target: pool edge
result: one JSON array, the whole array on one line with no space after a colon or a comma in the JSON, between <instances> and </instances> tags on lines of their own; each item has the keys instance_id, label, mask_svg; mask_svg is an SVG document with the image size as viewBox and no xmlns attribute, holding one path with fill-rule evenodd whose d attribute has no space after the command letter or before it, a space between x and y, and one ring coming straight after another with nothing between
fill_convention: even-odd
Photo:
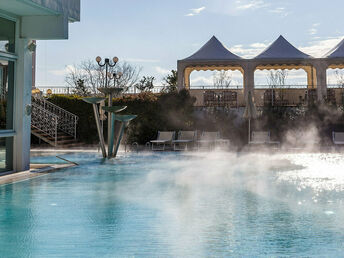
<instances>
[{"instance_id":1,"label":"pool edge","mask_svg":"<svg viewBox=\"0 0 344 258\"><path fill-rule=\"evenodd\" d=\"M30 166L30 170L14 173L8 174L1 176L0 177L0 186L3 185L10 184L22 181L41 176L51 173L52 173L58 170L71 167L76 166L75 164L46 164L39 166L36 165L38 164L31 164Z\"/></svg>"}]
</instances>

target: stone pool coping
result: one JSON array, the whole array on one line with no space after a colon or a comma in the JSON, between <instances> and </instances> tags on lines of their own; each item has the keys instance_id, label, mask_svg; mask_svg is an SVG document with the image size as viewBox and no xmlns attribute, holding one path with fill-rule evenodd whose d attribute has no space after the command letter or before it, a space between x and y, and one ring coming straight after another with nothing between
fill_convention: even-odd
<instances>
[{"instance_id":1,"label":"stone pool coping","mask_svg":"<svg viewBox=\"0 0 344 258\"><path fill-rule=\"evenodd\" d=\"M51 173L55 172L58 170L71 167L76 166L75 164L30 164L30 170L25 171L21 172L13 173L0 176L0 185L10 184L13 183L22 181L41 176Z\"/></svg>"}]
</instances>

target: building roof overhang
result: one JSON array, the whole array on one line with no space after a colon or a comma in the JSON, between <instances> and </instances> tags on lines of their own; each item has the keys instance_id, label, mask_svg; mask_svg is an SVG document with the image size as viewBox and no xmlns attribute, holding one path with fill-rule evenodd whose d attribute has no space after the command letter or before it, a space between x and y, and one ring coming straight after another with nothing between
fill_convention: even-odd
<instances>
[{"instance_id":1,"label":"building roof overhang","mask_svg":"<svg viewBox=\"0 0 344 258\"><path fill-rule=\"evenodd\" d=\"M70 22L79 21L80 19L80 0L0 0L0 11L2 11L18 17L29 16L52 16L63 15L67 17Z\"/></svg>"}]
</instances>

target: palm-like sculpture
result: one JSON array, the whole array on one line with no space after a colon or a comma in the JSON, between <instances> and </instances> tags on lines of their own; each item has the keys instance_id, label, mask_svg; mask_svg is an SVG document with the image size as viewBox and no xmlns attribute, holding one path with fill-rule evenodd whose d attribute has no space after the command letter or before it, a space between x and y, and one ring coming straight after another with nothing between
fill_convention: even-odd
<instances>
[{"instance_id":1,"label":"palm-like sculpture","mask_svg":"<svg viewBox=\"0 0 344 258\"><path fill-rule=\"evenodd\" d=\"M102 109L110 114L109 119L109 127L108 148L108 152L106 152L105 142L104 139L103 130L100 123L100 118L97 104L106 99L104 98L96 98L92 97L90 98L83 98L83 102L84 101L93 105L93 107L97 128L102 154L104 158L108 157L109 158L116 157L117 155L120 144L123 137L124 130L131 120L137 117L136 115L116 115L120 112L127 108L127 106L118 106L102 107Z\"/></svg>"}]
</instances>

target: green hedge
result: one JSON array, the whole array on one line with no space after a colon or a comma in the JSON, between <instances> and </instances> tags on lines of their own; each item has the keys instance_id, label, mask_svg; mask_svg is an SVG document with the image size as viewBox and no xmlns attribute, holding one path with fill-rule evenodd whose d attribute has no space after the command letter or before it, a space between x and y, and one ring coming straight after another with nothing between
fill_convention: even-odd
<instances>
[{"instance_id":1,"label":"green hedge","mask_svg":"<svg viewBox=\"0 0 344 258\"><path fill-rule=\"evenodd\" d=\"M113 100L114 105L126 105L128 108L120 114L135 114L139 116L131 122L127 130L127 143L137 142L143 145L150 140L155 139L159 130L169 130L180 131L178 130L220 131L223 137L231 139L232 143L239 147L247 144L248 136L248 125L247 120L242 118L242 113L232 110L211 109L195 112L193 106L195 99L190 96L188 91L183 90L179 92L156 94L146 92L136 95L128 95ZM275 140L282 140L288 131L297 129L304 130L310 125L314 125L319 131L321 139L330 138L332 130L344 131L344 113L342 109L333 106L325 105L320 106L298 107L265 107L263 108L261 117L252 121L252 130L269 130ZM92 106L82 101L81 97L75 96L71 96L53 95L49 100L61 107L79 116L79 120L77 133L80 141L87 143L97 143L98 139ZM104 122L105 138L107 134L107 121Z\"/></svg>"},{"instance_id":2,"label":"green hedge","mask_svg":"<svg viewBox=\"0 0 344 258\"><path fill-rule=\"evenodd\" d=\"M132 121L127 129L127 143L137 142L143 144L156 137L158 130L172 130L191 129L193 126L193 104L195 100L189 94L185 89L179 92L156 94L148 92L135 95L129 95L119 98L113 99L113 105L124 105L128 108L120 114L135 114L139 116ZM96 143L98 139L92 106L82 101L82 97L76 96L54 95L48 99L53 103L80 117L79 118L77 133L79 140L86 143ZM107 121L104 121L104 132L106 136L107 125Z\"/></svg>"}]
</instances>

